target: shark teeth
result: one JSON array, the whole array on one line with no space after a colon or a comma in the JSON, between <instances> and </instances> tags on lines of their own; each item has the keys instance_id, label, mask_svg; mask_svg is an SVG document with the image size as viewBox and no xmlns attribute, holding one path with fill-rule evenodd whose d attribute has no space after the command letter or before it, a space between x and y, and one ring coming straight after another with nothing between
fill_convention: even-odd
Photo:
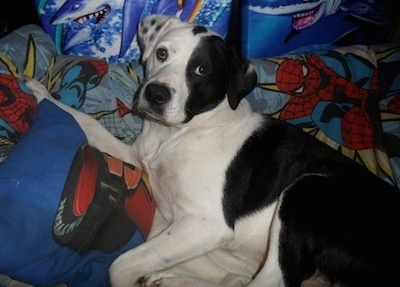
<instances>
[{"instance_id":1,"label":"shark teeth","mask_svg":"<svg viewBox=\"0 0 400 287\"><path fill-rule=\"evenodd\" d=\"M304 11L293 15L293 20L292 27L297 30L301 30L313 25L316 20L316 16L319 10L319 6L309 11Z\"/></svg>"},{"instance_id":2,"label":"shark teeth","mask_svg":"<svg viewBox=\"0 0 400 287\"><path fill-rule=\"evenodd\" d=\"M109 5L107 5L102 9L93 13L82 16L74 20L77 22L81 24L88 22L95 24L101 24L107 16L111 9Z\"/></svg>"}]
</instances>

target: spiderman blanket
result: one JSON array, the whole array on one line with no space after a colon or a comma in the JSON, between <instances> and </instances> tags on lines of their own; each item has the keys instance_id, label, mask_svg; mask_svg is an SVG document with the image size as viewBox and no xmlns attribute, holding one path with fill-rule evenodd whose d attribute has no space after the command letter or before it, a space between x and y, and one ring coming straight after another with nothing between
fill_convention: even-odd
<instances>
[{"instance_id":1,"label":"spiderman blanket","mask_svg":"<svg viewBox=\"0 0 400 287\"><path fill-rule=\"evenodd\" d=\"M291 53L277 57L262 59L253 59L259 76L258 87L248 96L254 107L258 111L270 114L279 119L300 126L305 131L368 168L373 173L391 183L400 187L400 103L400 45L381 45L379 46L351 46L327 50L318 50L301 53Z\"/></svg>"}]
</instances>

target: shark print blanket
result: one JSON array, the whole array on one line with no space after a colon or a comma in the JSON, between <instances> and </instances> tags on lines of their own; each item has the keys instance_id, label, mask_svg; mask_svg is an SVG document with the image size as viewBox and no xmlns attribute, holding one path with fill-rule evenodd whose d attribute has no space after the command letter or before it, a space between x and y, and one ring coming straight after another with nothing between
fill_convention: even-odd
<instances>
[{"instance_id":1,"label":"shark print blanket","mask_svg":"<svg viewBox=\"0 0 400 287\"><path fill-rule=\"evenodd\" d=\"M55 42L58 54L93 56L106 59L110 63L138 60L140 56L139 48L136 39L136 27L140 19L150 14L156 14L175 15L186 21L202 24L214 30L223 36L227 33L232 0L190 0L186 1L178 0L95 0L35 0L42 26Z\"/></svg>"}]
</instances>

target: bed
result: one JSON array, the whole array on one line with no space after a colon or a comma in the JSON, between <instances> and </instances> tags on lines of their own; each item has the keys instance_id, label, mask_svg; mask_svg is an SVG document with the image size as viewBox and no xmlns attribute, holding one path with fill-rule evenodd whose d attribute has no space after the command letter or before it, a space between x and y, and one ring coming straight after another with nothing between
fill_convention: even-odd
<instances>
[{"instance_id":1,"label":"bed","mask_svg":"<svg viewBox=\"0 0 400 287\"><path fill-rule=\"evenodd\" d=\"M132 100L143 76L143 69L139 62L110 63L95 57L64 55L57 53L53 39L37 25L26 25L0 39L0 201L3 206L0 217L0 286L15 286L20 283L38 286L55 286L61 284L72 286L108 286L107 269L117 255L144 242L150 229L156 205L151 195L151 188L140 170L93 150L85 144L85 138L80 129L70 117L49 103L38 104L23 81L26 75L42 82L55 98L95 118L116 137L127 143L132 143L141 130L143 120L132 111ZM254 109L299 126L308 133L362 165L381 178L400 188L400 44L370 45L357 45L341 47L320 46L268 58L251 58L258 75L258 86L246 97ZM208 265L206 276L213 276L231 286L240 286L252 278L243 268L234 264L234 258L227 258L227 266L212 266L212 257L196 264ZM80 194L82 201L78 204L70 201L77 196L79 182L91 186L92 193L88 196ZM102 191L123 190L123 194L115 195L115 204L105 203ZM72 211L69 222L59 221L68 203ZM79 181L82 174L84 178L100 177L102 185L94 181ZM185 266L194 270L198 265ZM93 176L93 166L99 167Z\"/></svg>"}]
</instances>

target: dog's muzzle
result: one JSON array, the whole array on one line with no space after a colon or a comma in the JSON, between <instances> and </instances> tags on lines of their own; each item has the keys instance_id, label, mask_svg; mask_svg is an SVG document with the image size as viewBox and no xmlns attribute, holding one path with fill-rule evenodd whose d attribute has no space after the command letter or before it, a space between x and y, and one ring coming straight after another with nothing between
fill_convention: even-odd
<instances>
[{"instance_id":1,"label":"dog's muzzle","mask_svg":"<svg viewBox=\"0 0 400 287\"><path fill-rule=\"evenodd\" d=\"M160 119L163 117L167 105L171 99L171 93L170 89L166 86L162 84L158 83L149 83L144 87L144 91L142 93L141 99L139 99L138 106L139 111L144 112L153 117Z\"/></svg>"},{"instance_id":2,"label":"dog's muzzle","mask_svg":"<svg viewBox=\"0 0 400 287\"><path fill-rule=\"evenodd\" d=\"M171 96L170 89L163 85L154 83L151 83L146 86L145 90L144 95L149 105L153 107L161 106L168 102L171 98Z\"/></svg>"}]
</instances>

